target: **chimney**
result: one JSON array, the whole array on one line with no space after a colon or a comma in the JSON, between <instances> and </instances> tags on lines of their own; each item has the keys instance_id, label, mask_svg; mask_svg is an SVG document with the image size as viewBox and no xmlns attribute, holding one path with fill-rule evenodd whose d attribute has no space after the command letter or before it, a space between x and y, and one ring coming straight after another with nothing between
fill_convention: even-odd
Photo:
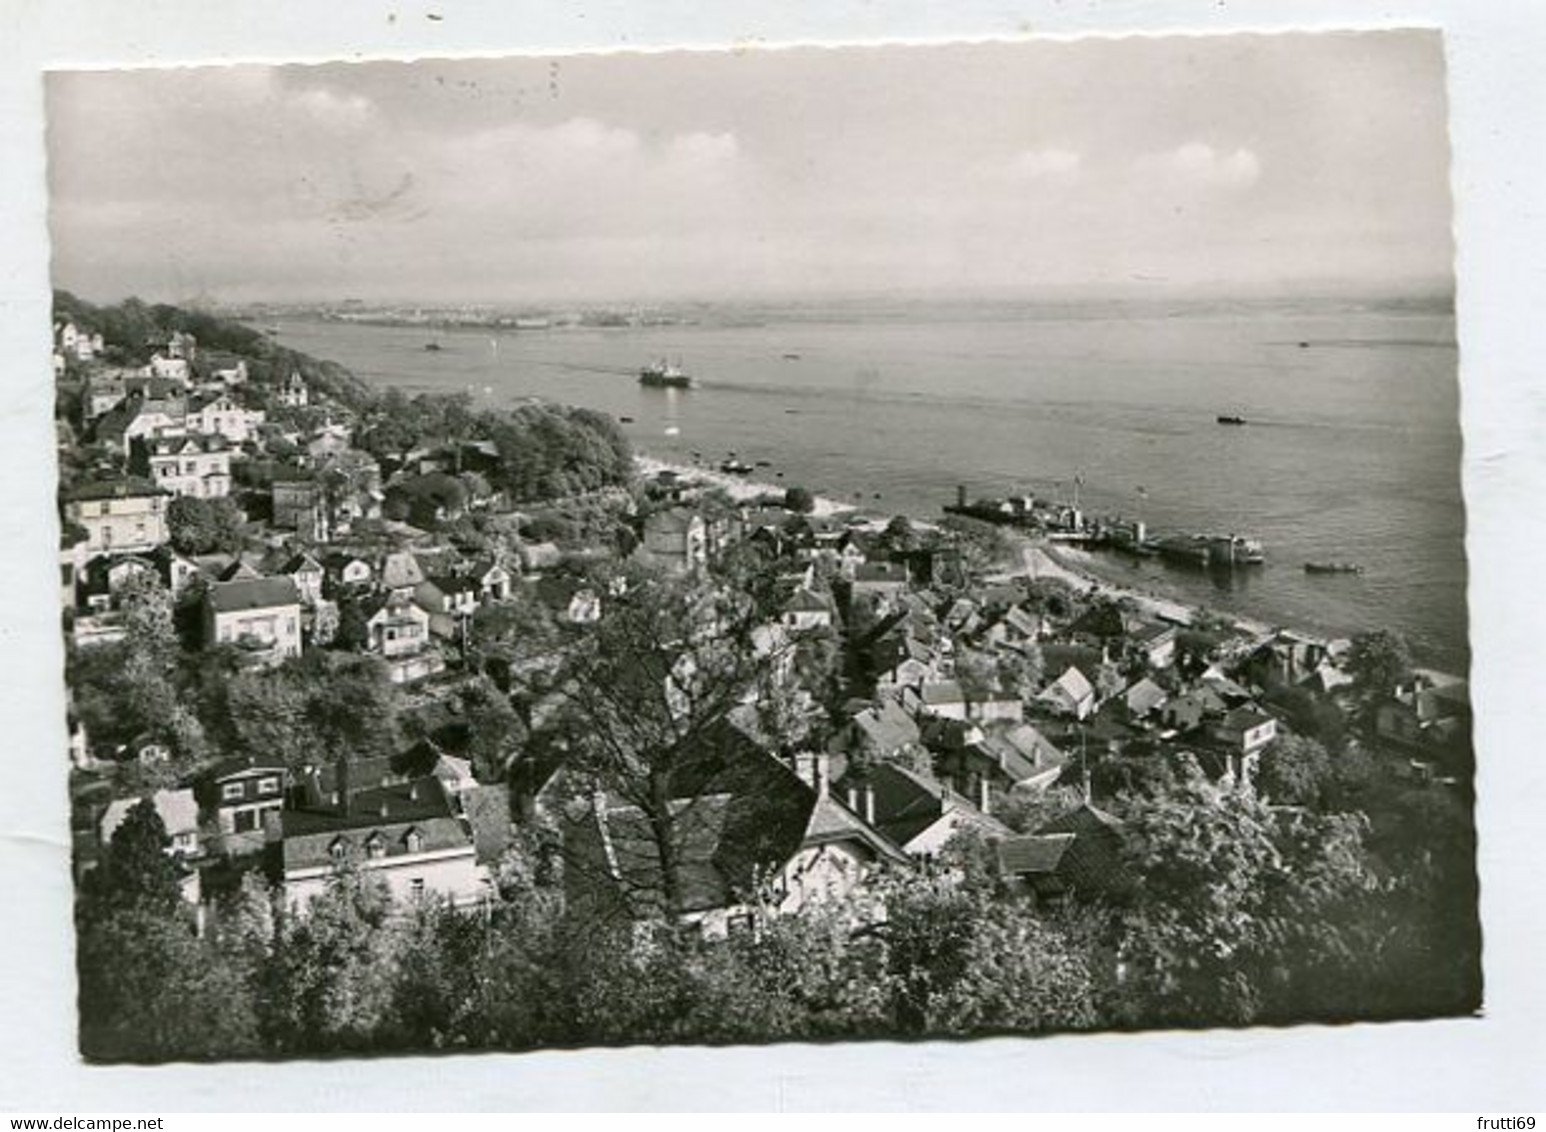
<instances>
[{"instance_id":1,"label":"chimney","mask_svg":"<svg viewBox=\"0 0 1546 1132\"><path fill-rule=\"evenodd\" d=\"M827 794L829 787L829 774L830 764L829 757L826 753L822 752L811 755L812 764L813 786L819 796L824 798Z\"/></svg>"},{"instance_id":2,"label":"chimney","mask_svg":"<svg viewBox=\"0 0 1546 1132\"><path fill-rule=\"evenodd\" d=\"M389 816L389 805L387 800L383 798L379 807L379 816L384 819Z\"/></svg>"},{"instance_id":3,"label":"chimney","mask_svg":"<svg viewBox=\"0 0 1546 1132\"><path fill-rule=\"evenodd\" d=\"M967 494L965 484L957 485L957 505L961 508L965 508L967 501Z\"/></svg>"},{"instance_id":4,"label":"chimney","mask_svg":"<svg viewBox=\"0 0 1546 1132\"><path fill-rule=\"evenodd\" d=\"M863 791L863 815L866 823L873 825L875 820L875 800L873 786L866 782Z\"/></svg>"},{"instance_id":5,"label":"chimney","mask_svg":"<svg viewBox=\"0 0 1546 1132\"><path fill-rule=\"evenodd\" d=\"M978 804L982 813L989 814L991 810L991 799L989 783L986 777L980 777L978 781Z\"/></svg>"},{"instance_id":6,"label":"chimney","mask_svg":"<svg viewBox=\"0 0 1546 1132\"><path fill-rule=\"evenodd\" d=\"M858 797L858 790L853 786L849 786L846 792L846 803L848 808L856 813L859 812Z\"/></svg>"}]
</instances>

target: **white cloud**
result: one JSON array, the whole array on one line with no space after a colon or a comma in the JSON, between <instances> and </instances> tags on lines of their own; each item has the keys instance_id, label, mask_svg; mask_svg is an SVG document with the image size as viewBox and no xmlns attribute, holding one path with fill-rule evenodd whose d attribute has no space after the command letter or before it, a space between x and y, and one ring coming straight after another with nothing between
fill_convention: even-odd
<instances>
[{"instance_id":1,"label":"white cloud","mask_svg":"<svg viewBox=\"0 0 1546 1132\"><path fill-rule=\"evenodd\" d=\"M1137 160L1138 171L1142 174L1188 185L1237 189L1250 187L1260 178L1261 162L1252 150L1240 147L1228 154L1202 142L1189 142L1168 152L1146 155Z\"/></svg>"},{"instance_id":2,"label":"white cloud","mask_svg":"<svg viewBox=\"0 0 1546 1132\"><path fill-rule=\"evenodd\" d=\"M330 128L355 128L365 125L373 111L372 103L366 98L357 94L339 94L323 88L312 88L292 96L293 105L314 123Z\"/></svg>"},{"instance_id":3,"label":"white cloud","mask_svg":"<svg viewBox=\"0 0 1546 1132\"><path fill-rule=\"evenodd\" d=\"M1069 150L1055 147L1036 150L1026 150L1016 155L1011 164L1011 172L1016 178L1027 180L1072 179L1079 174L1082 163L1082 154Z\"/></svg>"},{"instance_id":4,"label":"white cloud","mask_svg":"<svg viewBox=\"0 0 1546 1132\"><path fill-rule=\"evenodd\" d=\"M699 166L715 166L732 161L738 156L739 146L735 134L725 133L693 132L673 137L667 147L668 158Z\"/></svg>"}]
</instances>

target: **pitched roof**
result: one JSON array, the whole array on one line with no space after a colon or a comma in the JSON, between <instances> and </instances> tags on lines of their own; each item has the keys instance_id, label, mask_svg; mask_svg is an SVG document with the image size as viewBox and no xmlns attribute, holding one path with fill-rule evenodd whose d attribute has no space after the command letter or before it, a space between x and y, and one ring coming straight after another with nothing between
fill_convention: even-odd
<instances>
[{"instance_id":1,"label":"pitched roof","mask_svg":"<svg viewBox=\"0 0 1546 1132\"><path fill-rule=\"evenodd\" d=\"M251 773L285 773L286 767L280 759L265 760L249 756L232 756L221 760L205 769L200 776L204 780L217 783L224 779Z\"/></svg>"},{"instance_id":2,"label":"pitched roof","mask_svg":"<svg viewBox=\"0 0 1546 1132\"><path fill-rule=\"evenodd\" d=\"M969 699L958 681L935 681L922 684L920 691L922 702L926 705L933 705L955 703L964 703Z\"/></svg>"},{"instance_id":3,"label":"pitched roof","mask_svg":"<svg viewBox=\"0 0 1546 1132\"><path fill-rule=\"evenodd\" d=\"M498 860L509 846L512 833L509 787L506 783L475 785L462 794L462 804L471 827L478 862L490 863Z\"/></svg>"},{"instance_id":4,"label":"pitched roof","mask_svg":"<svg viewBox=\"0 0 1546 1132\"><path fill-rule=\"evenodd\" d=\"M415 586L425 580L421 568L413 555L403 550L386 555L379 574L383 586L390 589L405 588Z\"/></svg>"},{"instance_id":5,"label":"pitched roof","mask_svg":"<svg viewBox=\"0 0 1546 1132\"><path fill-rule=\"evenodd\" d=\"M1113 604L1103 603L1090 608L1075 620L1069 628L1070 633L1087 635L1102 638L1113 638L1125 635L1127 628L1126 618L1120 608Z\"/></svg>"},{"instance_id":6,"label":"pitched roof","mask_svg":"<svg viewBox=\"0 0 1546 1132\"><path fill-rule=\"evenodd\" d=\"M198 807L193 790L188 789L156 791L150 798L169 835L196 831L198 827ZM133 807L139 804L141 798L126 798L113 801L102 816L99 826L101 842L106 845Z\"/></svg>"},{"instance_id":7,"label":"pitched roof","mask_svg":"<svg viewBox=\"0 0 1546 1132\"><path fill-rule=\"evenodd\" d=\"M1043 825L1034 832L1038 835L1072 833L1075 839L1059 862L1057 873L1072 886L1094 894L1126 883L1126 870L1122 856L1122 821L1087 802Z\"/></svg>"},{"instance_id":8,"label":"pitched roof","mask_svg":"<svg viewBox=\"0 0 1546 1132\"><path fill-rule=\"evenodd\" d=\"M681 864L684 912L719 907L750 895L752 885L786 864L803 845L847 841L863 843L873 854L901 859L901 852L834 799L818 792L732 725L725 724L700 737L695 754L681 765L672 781L677 797L669 806L676 823L676 846ZM566 885L572 900L612 906L636 915L658 908L662 898L662 877L656 844L641 810L613 799L603 799L573 808L565 827Z\"/></svg>"},{"instance_id":9,"label":"pitched roof","mask_svg":"<svg viewBox=\"0 0 1546 1132\"><path fill-rule=\"evenodd\" d=\"M995 762L1012 782L1023 782L1061 766L1067 757L1029 724L1021 724L1007 732L987 735L972 745Z\"/></svg>"},{"instance_id":10,"label":"pitched roof","mask_svg":"<svg viewBox=\"0 0 1546 1132\"><path fill-rule=\"evenodd\" d=\"M1147 714L1164 702L1167 697L1165 690L1148 678L1142 678L1133 684L1121 694L1129 712L1139 716Z\"/></svg>"},{"instance_id":11,"label":"pitched roof","mask_svg":"<svg viewBox=\"0 0 1546 1132\"><path fill-rule=\"evenodd\" d=\"M281 566L278 572L288 575L292 575L303 571L313 573L322 571L322 567L315 557L305 551L290 556Z\"/></svg>"},{"instance_id":12,"label":"pitched roof","mask_svg":"<svg viewBox=\"0 0 1546 1132\"><path fill-rule=\"evenodd\" d=\"M1133 639L1139 644L1150 645L1157 643L1167 637L1173 637L1177 634L1175 626L1160 622L1142 625L1134 630L1132 634Z\"/></svg>"},{"instance_id":13,"label":"pitched roof","mask_svg":"<svg viewBox=\"0 0 1546 1132\"><path fill-rule=\"evenodd\" d=\"M654 513L645 519L646 526L654 532L686 532L695 522L702 523L702 517L697 512L687 508L671 508L671 509Z\"/></svg>"},{"instance_id":14,"label":"pitched roof","mask_svg":"<svg viewBox=\"0 0 1546 1132\"><path fill-rule=\"evenodd\" d=\"M206 600L214 611L219 613L297 605L300 599L293 580L288 577L273 577L211 583L206 594Z\"/></svg>"},{"instance_id":15,"label":"pitched roof","mask_svg":"<svg viewBox=\"0 0 1546 1132\"><path fill-rule=\"evenodd\" d=\"M1010 876L1045 875L1054 873L1076 839L1074 833L1055 833L1026 835L1002 839L995 845L1000 873Z\"/></svg>"},{"instance_id":16,"label":"pitched roof","mask_svg":"<svg viewBox=\"0 0 1546 1132\"><path fill-rule=\"evenodd\" d=\"M1247 730L1274 722L1273 717L1248 704L1236 708L1226 714L1221 722L1222 726L1231 729Z\"/></svg>"},{"instance_id":17,"label":"pitched roof","mask_svg":"<svg viewBox=\"0 0 1546 1132\"><path fill-rule=\"evenodd\" d=\"M1045 696L1057 690L1077 702L1094 695L1094 688L1081 670L1074 666L1070 666L1040 695Z\"/></svg>"},{"instance_id":18,"label":"pitched roof","mask_svg":"<svg viewBox=\"0 0 1546 1132\"><path fill-rule=\"evenodd\" d=\"M789 612L830 612L830 606L826 600L805 587L801 586L796 589L785 606L785 610Z\"/></svg>"},{"instance_id":19,"label":"pitched roof","mask_svg":"<svg viewBox=\"0 0 1546 1132\"><path fill-rule=\"evenodd\" d=\"M905 583L907 579L907 571L905 565L899 563L883 562L866 562L855 567L853 579L855 584L870 583Z\"/></svg>"},{"instance_id":20,"label":"pitched roof","mask_svg":"<svg viewBox=\"0 0 1546 1132\"><path fill-rule=\"evenodd\" d=\"M335 848L342 849L345 856L357 860L367 859L372 843L380 844L387 858L405 856L415 851L410 844L411 835L418 834L417 853L472 847L471 835L457 819L448 816L352 819L339 819L331 824L319 824L318 815L288 809L282 813L280 822L284 868L287 872L307 868L330 866L335 862Z\"/></svg>"},{"instance_id":21,"label":"pitched roof","mask_svg":"<svg viewBox=\"0 0 1546 1132\"><path fill-rule=\"evenodd\" d=\"M875 705L867 708L853 716L853 725L884 755L889 754L906 745L920 741L920 733L916 723L895 700L885 699Z\"/></svg>"},{"instance_id":22,"label":"pitched roof","mask_svg":"<svg viewBox=\"0 0 1546 1132\"><path fill-rule=\"evenodd\" d=\"M161 496L171 494L149 481L134 476L119 480L103 481L90 481L79 484L69 492L67 498L72 501L88 501Z\"/></svg>"},{"instance_id":23,"label":"pitched roof","mask_svg":"<svg viewBox=\"0 0 1546 1132\"><path fill-rule=\"evenodd\" d=\"M868 787L873 793L875 827L891 841L902 847L941 819L947 808L942 797L942 785L893 763L879 763L866 770L861 785L857 778L846 780L841 786Z\"/></svg>"},{"instance_id":24,"label":"pitched roof","mask_svg":"<svg viewBox=\"0 0 1546 1132\"><path fill-rule=\"evenodd\" d=\"M183 455L191 451L203 453L215 453L228 450L229 446L224 437L218 434L183 433L177 435L152 438L149 443L149 453L154 456Z\"/></svg>"}]
</instances>

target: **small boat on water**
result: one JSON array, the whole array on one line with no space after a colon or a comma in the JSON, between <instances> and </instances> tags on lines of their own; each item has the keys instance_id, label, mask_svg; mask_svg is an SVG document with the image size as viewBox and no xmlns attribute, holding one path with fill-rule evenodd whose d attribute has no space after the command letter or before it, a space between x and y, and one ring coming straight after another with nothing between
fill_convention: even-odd
<instances>
[{"instance_id":1,"label":"small boat on water","mask_svg":"<svg viewBox=\"0 0 1546 1132\"><path fill-rule=\"evenodd\" d=\"M1352 563L1322 562L1305 562L1304 567L1305 572L1311 574L1361 574L1363 570L1362 566Z\"/></svg>"},{"instance_id":2,"label":"small boat on water","mask_svg":"<svg viewBox=\"0 0 1546 1132\"><path fill-rule=\"evenodd\" d=\"M644 386L655 388L691 388L694 380L678 366L663 359L658 362L644 366L639 372L639 383Z\"/></svg>"},{"instance_id":3,"label":"small boat on water","mask_svg":"<svg viewBox=\"0 0 1546 1132\"><path fill-rule=\"evenodd\" d=\"M1248 423L1244 417L1236 415L1218 415L1216 419L1218 424L1223 425L1244 425Z\"/></svg>"},{"instance_id":4,"label":"small boat on water","mask_svg":"<svg viewBox=\"0 0 1546 1132\"><path fill-rule=\"evenodd\" d=\"M634 417L625 415L618 418L620 423L627 424L634 423L635 419Z\"/></svg>"},{"instance_id":5,"label":"small boat on water","mask_svg":"<svg viewBox=\"0 0 1546 1132\"><path fill-rule=\"evenodd\" d=\"M424 345L424 350L428 352L440 352L444 348L437 342L429 342Z\"/></svg>"},{"instance_id":6,"label":"small boat on water","mask_svg":"<svg viewBox=\"0 0 1546 1132\"><path fill-rule=\"evenodd\" d=\"M794 361L801 359L801 355L796 352L787 352L782 355L784 360Z\"/></svg>"},{"instance_id":7,"label":"small boat on water","mask_svg":"<svg viewBox=\"0 0 1546 1132\"><path fill-rule=\"evenodd\" d=\"M753 465L732 458L722 462L719 466L720 471L728 474L739 475L747 475L753 471Z\"/></svg>"}]
</instances>

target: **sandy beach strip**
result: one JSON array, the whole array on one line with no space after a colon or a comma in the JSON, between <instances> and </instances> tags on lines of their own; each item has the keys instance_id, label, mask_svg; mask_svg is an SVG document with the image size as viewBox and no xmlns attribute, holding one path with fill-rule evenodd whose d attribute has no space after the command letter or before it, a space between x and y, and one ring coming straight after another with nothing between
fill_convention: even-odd
<instances>
[{"instance_id":1,"label":"sandy beach strip","mask_svg":"<svg viewBox=\"0 0 1546 1132\"><path fill-rule=\"evenodd\" d=\"M673 472L685 482L707 484L723 488L732 500L739 502L748 502L770 496L783 499L787 486L753 480L707 467L665 460L646 454L635 454L635 464L641 477L651 478L663 471ZM821 517L851 514L857 509L852 505L818 495L814 497L815 506L811 514Z\"/></svg>"}]
</instances>

